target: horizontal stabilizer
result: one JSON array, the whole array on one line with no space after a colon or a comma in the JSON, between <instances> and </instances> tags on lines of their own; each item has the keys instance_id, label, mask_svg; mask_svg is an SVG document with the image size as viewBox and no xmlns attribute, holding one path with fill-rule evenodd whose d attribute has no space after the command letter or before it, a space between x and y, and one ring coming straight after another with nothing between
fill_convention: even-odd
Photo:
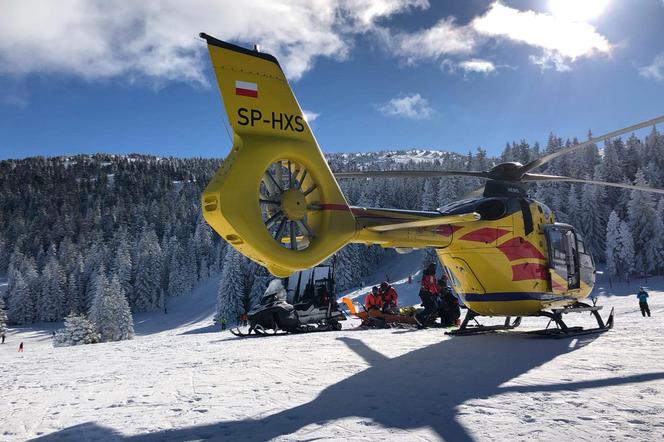
<instances>
[{"instance_id":1,"label":"horizontal stabilizer","mask_svg":"<svg viewBox=\"0 0 664 442\"><path fill-rule=\"evenodd\" d=\"M451 224L455 224L479 221L482 217L477 213L472 213L453 215L446 215L425 219L398 223L386 224L368 227L368 230L379 232L383 232L390 231L413 228L419 228Z\"/></svg>"}]
</instances>

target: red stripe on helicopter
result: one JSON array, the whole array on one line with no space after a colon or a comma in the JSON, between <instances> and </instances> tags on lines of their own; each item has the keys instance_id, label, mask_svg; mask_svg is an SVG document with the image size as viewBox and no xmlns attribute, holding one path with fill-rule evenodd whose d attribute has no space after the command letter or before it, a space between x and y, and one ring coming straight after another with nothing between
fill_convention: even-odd
<instances>
[{"instance_id":1,"label":"red stripe on helicopter","mask_svg":"<svg viewBox=\"0 0 664 442\"><path fill-rule=\"evenodd\" d=\"M541 264L530 263L521 264L513 265L512 268L513 276L512 281L535 280L546 280L546 267Z\"/></svg>"},{"instance_id":2,"label":"red stripe on helicopter","mask_svg":"<svg viewBox=\"0 0 664 442\"><path fill-rule=\"evenodd\" d=\"M344 204L321 204L320 207L321 210L332 210L343 211L347 211L351 210L350 207Z\"/></svg>"},{"instance_id":3,"label":"red stripe on helicopter","mask_svg":"<svg viewBox=\"0 0 664 442\"><path fill-rule=\"evenodd\" d=\"M493 228L486 227L468 233L460 238L462 240L487 243L495 241L499 238L511 232L505 229Z\"/></svg>"},{"instance_id":4,"label":"red stripe on helicopter","mask_svg":"<svg viewBox=\"0 0 664 442\"><path fill-rule=\"evenodd\" d=\"M527 258L531 258L544 260L545 258L539 250L531 243L521 237L517 237L509 240L497 247L501 252L505 254L510 261Z\"/></svg>"},{"instance_id":5,"label":"red stripe on helicopter","mask_svg":"<svg viewBox=\"0 0 664 442\"><path fill-rule=\"evenodd\" d=\"M434 232L446 237L450 237L451 236L458 230L462 229L464 227L459 226L449 225L440 225L433 230Z\"/></svg>"}]
</instances>

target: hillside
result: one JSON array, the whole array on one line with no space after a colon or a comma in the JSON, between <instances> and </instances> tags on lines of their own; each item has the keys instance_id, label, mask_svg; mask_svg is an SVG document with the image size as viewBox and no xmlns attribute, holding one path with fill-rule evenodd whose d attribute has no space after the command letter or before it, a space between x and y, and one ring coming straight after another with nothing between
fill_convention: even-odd
<instances>
[{"instance_id":1,"label":"hillside","mask_svg":"<svg viewBox=\"0 0 664 442\"><path fill-rule=\"evenodd\" d=\"M159 311L136 316L138 337L131 341L53 349L48 332L38 327L13 328L0 352L4 373L0 380L3 401L11 405L11 413L4 416L0 440L125 440L147 441L215 439L239 441L341 439L359 441L383 439L408 441L417 440L489 441L498 440L658 440L664 437L664 407L659 399L664 392L663 349L658 343L663 340L664 280L650 281L652 318L641 318L635 299L619 286L600 298L601 305L616 308L616 328L605 334L574 339L544 340L513 332L471 337L447 337L441 329L353 331L354 320L345 322L343 331L251 339L236 338L211 326L207 301L215 299L214 283L200 285L193 297L179 298L166 315ZM525 319L524 329L544 327L543 320ZM573 320L591 326L586 315L578 315ZM25 353L15 352L18 341L25 341ZM183 313L182 321L164 322ZM157 334L151 325L163 324Z\"/></svg>"}]
</instances>

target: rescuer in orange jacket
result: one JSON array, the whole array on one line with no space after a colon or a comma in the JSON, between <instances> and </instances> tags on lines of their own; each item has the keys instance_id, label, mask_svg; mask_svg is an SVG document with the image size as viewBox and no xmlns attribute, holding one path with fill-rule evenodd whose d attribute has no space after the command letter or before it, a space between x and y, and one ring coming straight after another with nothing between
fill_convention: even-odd
<instances>
[{"instance_id":1,"label":"rescuer in orange jacket","mask_svg":"<svg viewBox=\"0 0 664 442\"><path fill-rule=\"evenodd\" d=\"M392 311L396 311L398 304L398 296L396 290L386 281L381 283L379 292L383 303L382 308L383 312Z\"/></svg>"},{"instance_id":2,"label":"rescuer in orange jacket","mask_svg":"<svg viewBox=\"0 0 664 442\"><path fill-rule=\"evenodd\" d=\"M383 302L381 297L377 286L372 287L372 292L367 295L365 299L365 307L367 311L372 309L376 309L381 310Z\"/></svg>"}]
</instances>

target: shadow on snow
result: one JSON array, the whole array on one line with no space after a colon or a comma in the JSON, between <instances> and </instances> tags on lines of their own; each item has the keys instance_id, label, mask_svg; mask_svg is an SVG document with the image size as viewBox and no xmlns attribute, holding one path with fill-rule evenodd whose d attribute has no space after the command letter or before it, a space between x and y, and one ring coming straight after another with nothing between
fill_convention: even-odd
<instances>
[{"instance_id":1,"label":"shadow on snow","mask_svg":"<svg viewBox=\"0 0 664 442\"><path fill-rule=\"evenodd\" d=\"M370 420L382 426L405 430L429 427L445 440L472 441L471 429L464 428L457 419L457 408L466 401L485 398L507 393L523 393L573 391L664 379L664 372L603 379L580 379L576 381L530 386L501 387L507 382L562 355L573 352L593 342L598 336L590 336L574 340L541 340L513 333L447 339L393 358L387 358L357 339L345 337L338 338L368 363L370 367L326 388L311 402L259 419L248 419L174 429L126 437L114 430L89 423L79 425L36 439L41 441L110 439L146 442L205 439L241 441L261 441L296 432L307 425L322 424L336 419L358 417Z\"/></svg>"}]
</instances>

